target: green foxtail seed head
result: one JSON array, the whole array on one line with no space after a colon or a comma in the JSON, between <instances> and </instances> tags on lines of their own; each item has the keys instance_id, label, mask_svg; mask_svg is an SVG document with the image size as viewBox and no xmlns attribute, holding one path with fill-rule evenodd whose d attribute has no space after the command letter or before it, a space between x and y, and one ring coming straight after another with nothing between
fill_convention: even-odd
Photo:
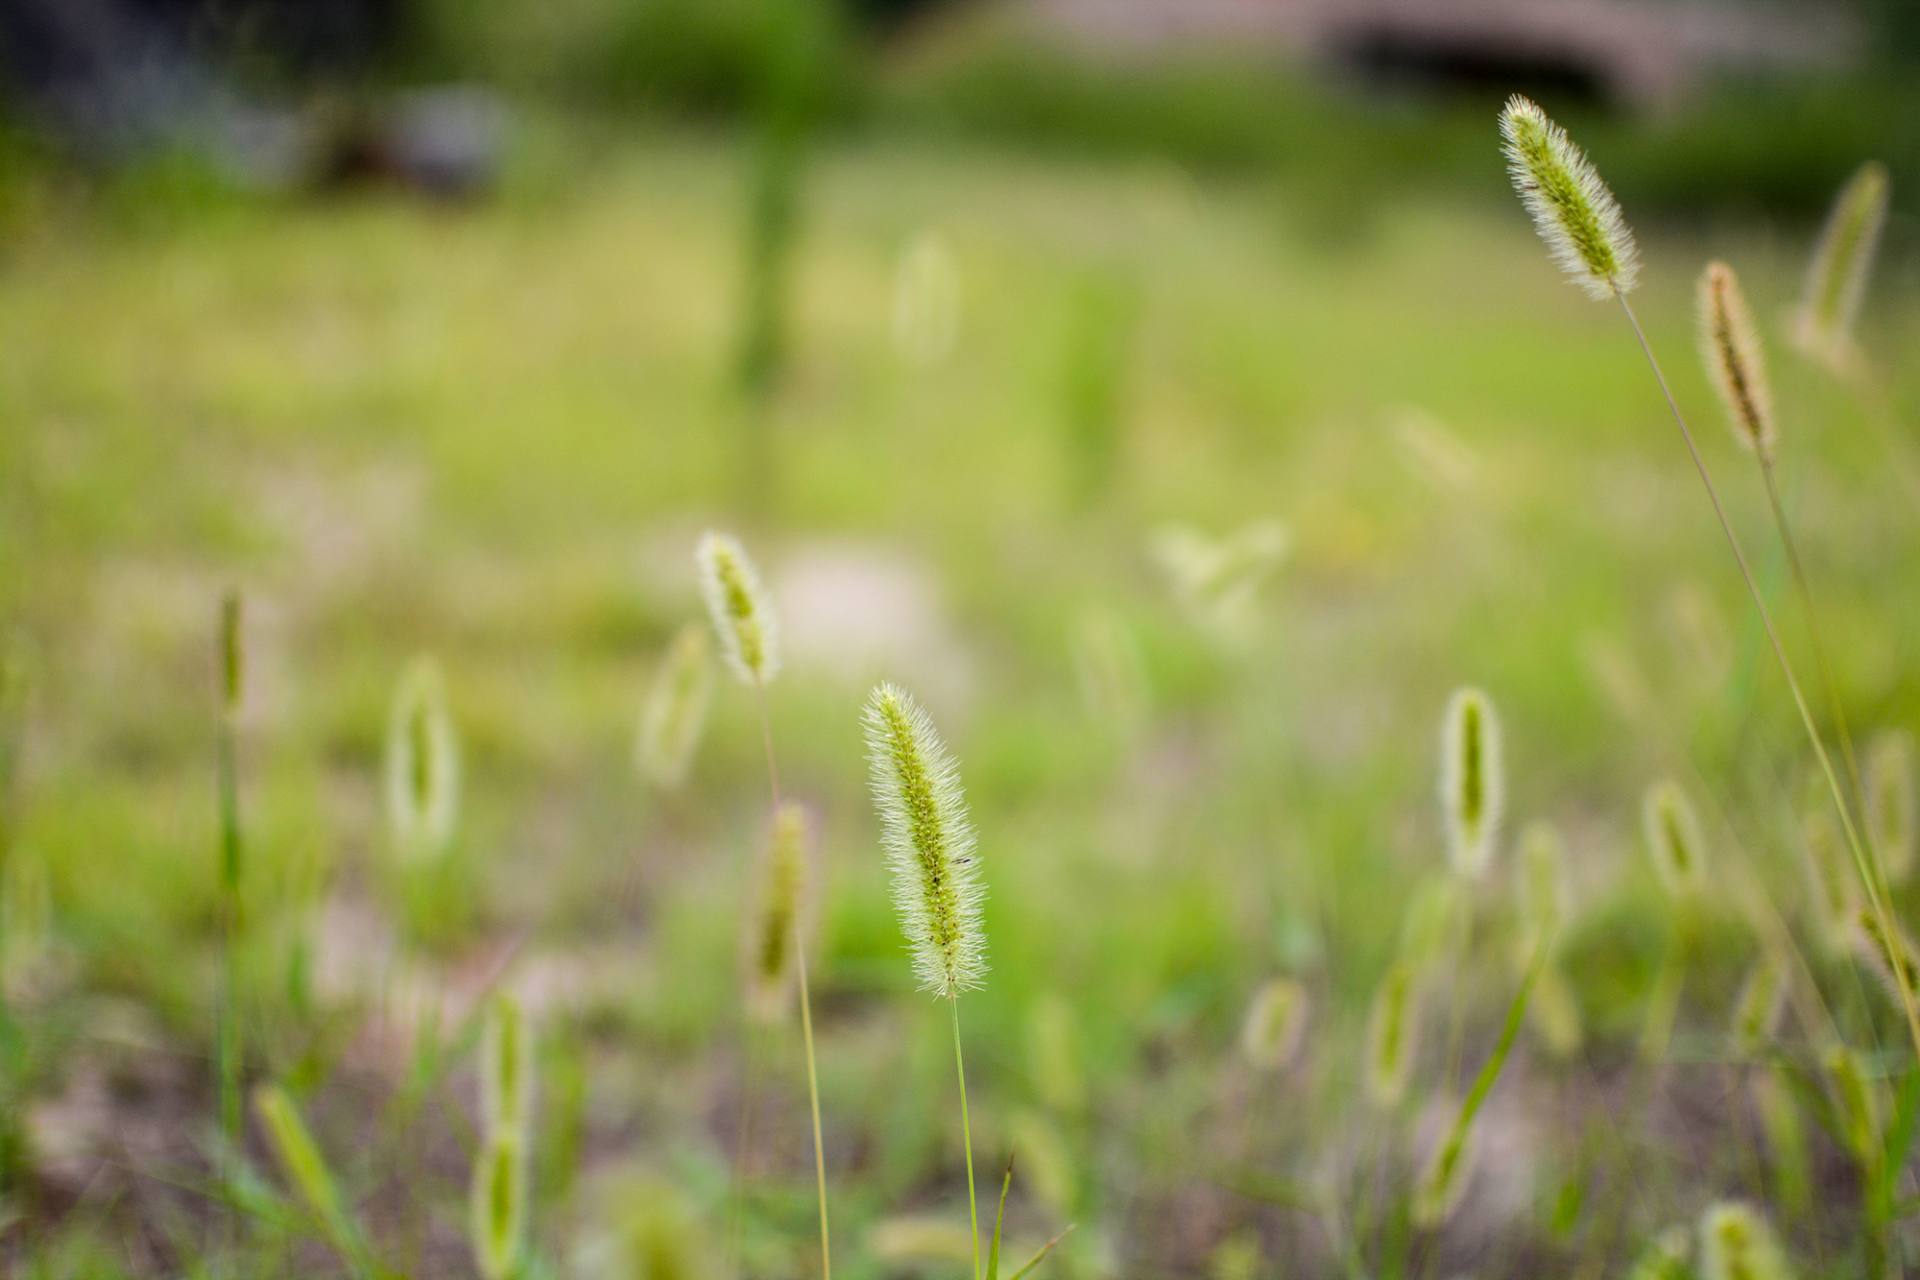
<instances>
[{"instance_id":1,"label":"green foxtail seed head","mask_svg":"<svg viewBox=\"0 0 1920 1280\"><path fill-rule=\"evenodd\" d=\"M1871 161L1860 168L1838 194L1809 265L1803 295L1793 326L1795 341L1808 354L1835 370L1843 370L1856 359L1851 331L1866 290L1872 264L1888 210L1889 185L1886 167Z\"/></svg>"},{"instance_id":2,"label":"green foxtail seed head","mask_svg":"<svg viewBox=\"0 0 1920 1280\"><path fill-rule=\"evenodd\" d=\"M1705 848L1696 814L1685 792L1672 780L1662 780L1649 787L1643 799L1642 816L1644 834L1655 870L1664 888L1675 898L1689 898L1705 885Z\"/></svg>"},{"instance_id":3,"label":"green foxtail seed head","mask_svg":"<svg viewBox=\"0 0 1920 1280\"><path fill-rule=\"evenodd\" d=\"M1637 279L1638 256L1633 237L1614 198L1582 151L1530 99L1514 94L1501 113L1500 129L1511 180L1557 264L1594 299L1603 300L1631 291Z\"/></svg>"},{"instance_id":4,"label":"green foxtail seed head","mask_svg":"<svg viewBox=\"0 0 1920 1280\"><path fill-rule=\"evenodd\" d=\"M705 725L713 682L709 641L703 628L690 622L677 632L647 692L641 713L635 743L635 762L643 777L661 790L677 790L684 783Z\"/></svg>"},{"instance_id":5,"label":"green foxtail seed head","mask_svg":"<svg viewBox=\"0 0 1920 1280\"><path fill-rule=\"evenodd\" d=\"M1466 893L1456 877L1449 873L1437 872L1426 877L1416 889L1403 918L1400 934L1399 954L1423 972L1430 972L1439 966L1455 963L1467 951L1471 923L1470 904Z\"/></svg>"},{"instance_id":6,"label":"green foxtail seed head","mask_svg":"<svg viewBox=\"0 0 1920 1280\"><path fill-rule=\"evenodd\" d=\"M961 304L961 284L957 260L945 236L928 229L915 236L902 253L896 273L893 319L893 336L896 349L908 363L931 367L944 361L952 351L958 335Z\"/></svg>"},{"instance_id":7,"label":"green foxtail seed head","mask_svg":"<svg viewBox=\"0 0 1920 1280\"><path fill-rule=\"evenodd\" d=\"M1889 730L1876 735L1866 752L1864 781L1870 837L1889 879L1904 881L1913 868L1920 806L1916 799L1914 745L1913 735L1904 730Z\"/></svg>"},{"instance_id":8,"label":"green foxtail seed head","mask_svg":"<svg viewBox=\"0 0 1920 1280\"><path fill-rule=\"evenodd\" d=\"M1275 1070L1290 1062L1299 1049L1309 1013L1308 993L1301 983L1289 977L1278 977L1268 981L1257 991L1243 1022L1241 1037L1241 1051L1250 1065L1261 1070Z\"/></svg>"},{"instance_id":9,"label":"green foxtail seed head","mask_svg":"<svg viewBox=\"0 0 1920 1280\"><path fill-rule=\"evenodd\" d=\"M523 1245L529 1192L525 1134L510 1128L490 1132L476 1154L470 1198L469 1235L477 1266L484 1280L504 1280L518 1273Z\"/></svg>"},{"instance_id":10,"label":"green foxtail seed head","mask_svg":"<svg viewBox=\"0 0 1920 1280\"><path fill-rule=\"evenodd\" d=\"M1504 776L1499 723L1489 699L1478 689L1464 688L1453 693L1444 716L1441 746L1440 797L1446 820L1450 862L1457 874L1474 879L1484 872L1490 860L1504 806Z\"/></svg>"},{"instance_id":11,"label":"green foxtail seed head","mask_svg":"<svg viewBox=\"0 0 1920 1280\"><path fill-rule=\"evenodd\" d=\"M1903 978L1907 992L1920 991L1920 952L1897 920L1890 920L1891 934L1883 925L1880 913L1870 905L1862 904L1854 907L1852 940L1855 950L1879 977L1891 1000L1898 1006L1902 1001L1901 984Z\"/></svg>"},{"instance_id":12,"label":"green foxtail seed head","mask_svg":"<svg viewBox=\"0 0 1920 1280\"><path fill-rule=\"evenodd\" d=\"M1858 882L1843 846L1830 807L1823 802L1817 807L1809 807L1801 816L1800 827L1802 859L1807 874L1808 898L1812 932L1829 952L1843 952L1853 941L1853 918L1858 899L1856 889Z\"/></svg>"},{"instance_id":13,"label":"green foxtail seed head","mask_svg":"<svg viewBox=\"0 0 1920 1280\"><path fill-rule=\"evenodd\" d=\"M388 819L398 848L409 858L428 858L443 851L452 837L458 810L460 782L459 748L439 667L428 658L416 658L403 674L389 717L385 755L385 788Z\"/></svg>"},{"instance_id":14,"label":"green foxtail seed head","mask_svg":"<svg viewBox=\"0 0 1920 1280\"><path fill-rule=\"evenodd\" d=\"M753 902L743 936L743 964L747 1007L751 1015L761 1021L775 1021L788 1009L793 992L798 946L803 945L804 917L808 904L807 879L813 841L813 823L804 806L786 801L773 812L756 879Z\"/></svg>"},{"instance_id":15,"label":"green foxtail seed head","mask_svg":"<svg viewBox=\"0 0 1920 1280\"><path fill-rule=\"evenodd\" d=\"M777 675L780 663L779 631L777 618L757 572L739 542L729 535L711 531L702 536L695 553L703 595L728 665L743 683L764 686Z\"/></svg>"},{"instance_id":16,"label":"green foxtail seed head","mask_svg":"<svg viewBox=\"0 0 1920 1280\"><path fill-rule=\"evenodd\" d=\"M1628 1275L1628 1280L1686 1280L1690 1273L1687 1265L1691 1247L1691 1233L1685 1225L1676 1225L1666 1229L1650 1241L1637 1257Z\"/></svg>"},{"instance_id":17,"label":"green foxtail seed head","mask_svg":"<svg viewBox=\"0 0 1920 1280\"><path fill-rule=\"evenodd\" d=\"M1801 1211L1811 1204L1811 1179L1808 1156L1798 1104L1780 1069L1772 1066L1752 1075L1750 1089L1751 1099L1771 1155L1778 1202L1791 1213Z\"/></svg>"},{"instance_id":18,"label":"green foxtail seed head","mask_svg":"<svg viewBox=\"0 0 1920 1280\"><path fill-rule=\"evenodd\" d=\"M1556 828L1548 822L1534 822L1521 834L1515 871L1515 904L1519 933L1516 950L1518 963L1525 965L1539 945L1552 939L1570 916L1570 898L1564 845Z\"/></svg>"},{"instance_id":19,"label":"green foxtail seed head","mask_svg":"<svg viewBox=\"0 0 1920 1280\"><path fill-rule=\"evenodd\" d=\"M1729 1029L1735 1053L1742 1061L1756 1058L1769 1046L1777 1031L1786 992L1787 972L1783 963L1770 954L1763 954L1750 970L1744 980L1734 1003Z\"/></svg>"},{"instance_id":20,"label":"green foxtail seed head","mask_svg":"<svg viewBox=\"0 0 1920 1280\"><path fill-rule=\"evenodd\" d=\"M499 992L490 1000L483 1032L481 1066L483 1119L489 1132L508 1128L525 1131L531 1127L535 1034L521 1003L509 993Z\"/></svg>"},{"instance_id":21,"label":"green foxtail seed head","mask_svg":"<svg viewBox=\"0 0 1920 1280\"><path fill-rule=\"evenodd\" d=\"M319 1220L338 1246L352 1239L352 1229L342 1207L333 1177L298 1108L282 1087L270 1084L258 1087L253 1096L255 1110L284 1173L315 1218Z\"/></svg>"},{"instance_id":22,"label":"green foxtail seed head","mask_svg":"<svg viewBox=\"0 0 1920 1280\"><path fill-rule=\"evenodd\" d=\"M242 600L237 591L229 590L222 598L220 638L222 706L225 714L231 718L239 712L244 690L244 658Z\"/></svg>"},{"instance_id":23,"label":"green foxtail seed head","mask_svg":"<svg viewBox=\"0 0 1920 1280\"><path fill-rule=\"evenodd\" d=\"M1722 261L1708 263L1697 284L1699 340L1703 359L1737 437L1763 461L1772 460L1776 436L1773 399L1757 328L1734 270Z\"/></svg>"},{"instance_id":24,"label":"green foxtail seed head","mask_svg":"<svg viewBox=\"0 0 1920 1280\"><path fill-rule=\"evenodd\" d=\"M1877 1150L1880 1138L1879 1109L1874 1087L1858 1055L1845 1044L1835 1043L1824 1049L1821 1061L1831 1092L1842 1135L1853 1154L1862 1161L1870 1159Z\"/></svg>"},{"instance_id":25,"label":"green foxtail seed head","mask_svg":"<svg viewBox=\"0 0 1920 1280\"><path fill-rule=\"evenodd\" d=\"M1412 1210L1414 1223L1425 1228L1437 1227L1452 1215L1462 1198L1473 1173L1478 1147L1476 1127L1455 1125L1430 1155L1416 1182Z\"/></svg>"},{"instance_id":26,"label":"green foxtail seed head","mask_svg":"<svg viewBox=\"0 0 1920 1280\"><path fill-rule=\"evenodd\" d=\"M1419 976L1414 964L1403 959L1390 966L1376 989L1369 1012L1367 1043L1367 1089L1372 1102L1384 1109L1396 1105L1405 1094L1417 1048L1419 1028Z\"/></svg>"},{"instance_id":27,"label":"green foxtail seed head","mask_svg":"<svg viewBox=\"0 0 1920 1280\"><path fill-rule=\"evenodd\" d=\"M1539 971L1534 983L1528 1007L1528 1019L1551 1057L1565 1062L1579 1051L1584 1040L1583 1017L1576 992L1557 963L1546 963Z\"/></svg>"},{"instance_id":28,"label":"green foxtail seed head","mask_svg":"<svg viewBox=\"0 0 1920 1280\"><path fill-rule=\"evenodd\" d=\"M882 826L882 843L893 877L893 894L920 987L948 999L982 984L987 967L980 909L985 890L979 881L975 843L956 766L926 715L907 693L889 683L875 688L863 712L872 787Z\"/></svg>"},{"instance_id":29,"label":"green foxtail seed head","mask_svg":"<svg viewBox=\"0 0 1920 1280\"><path fill-rule=\"evenodd\" d=\"M1709 1207L1702 1216L1699 1230L1702 1280L1791 1280L1792 1271L1770 1225L1758 1211L1741 1202L1720 1202Z\"/></svg>"}]
</instances>

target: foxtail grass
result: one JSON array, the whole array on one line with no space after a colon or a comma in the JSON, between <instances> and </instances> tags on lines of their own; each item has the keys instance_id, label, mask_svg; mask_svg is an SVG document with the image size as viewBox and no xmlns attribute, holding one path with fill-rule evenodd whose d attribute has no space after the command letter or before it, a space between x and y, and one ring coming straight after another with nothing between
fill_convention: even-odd
<instances>
[{"instance_id":1,"label":"foxtail grass","mask_svg":"<svg viewBox=\"0 0 1920 1280\"><path fill-rule=\"evenodd\" d=\"M1655 379L1705 491L1758 616L1828 788L1852 858L1872 908L1884 917L1888 912L1883 878L1872 852L1857 829L1848 799L1796 672L1694 436L1627 296L1635 282L1637 262L1631 235L1616 202L1589 161L1534 103L1516 94L1502 113L1501 130L1510 177L1558 264L1596 300L1617 300ZM1915 1055L1920 1057L1920 1013L1911 990L1902 988L1902 1007Z\"/></svg>"},{"instance_id":2,"label":"foxtail grass","mask_svg":"<svg viewBox=\"0 0 1920 1280\"><path fill-rule=\"evenodd\" d=\"M642 776L658 789L672 791L684 785L706 723L713 682L709 645L705 631L691 622L677 631L650 685L642 707L635 742L635 762Z\"/></svg>"},{"instance_id":3,"label":"foxtail grass","mask_svg":"<svg viewBox=\"0 0 1920 1280\"><path fill-rule=\"evenodd\" d=\"M1920 799L1916 796L1914 739L1907 730L1887 730L1868 742L1863 776L1868 830L1889 880L1897 883L1905 880L1911 872L1920 831Z\"/></svg>"},{"instance_id":4,"label":"foxtail grass","mask_svg":"<svg viewBox=\"0 0 1920 1280\"><path fill-rule=\"evenodd\" d=\"M749 957L746 1003L750 1017L778 1007L784 976L774 971L790 966L798 991L814 1153L822 1278L831 1278L831 1244L817 1066L805 948L798 931L805 900L805 863L812 830L804 808L786 803L782 791L766 690L780 668L780 622L757 570L738 540L726 534L708 531L697 545L695 559L703 597L728 665L738 679L752 688L759 720L771 801L769 841L757 912L748 928L758 930L757 955Z\"/></svg>"},{"instance_id":5,"label":"foxtail grass","mask_svg":"<svg viewBox=\"0 0 1920 1280\"><path fill-rule=\"evenodd\" d=\"M1699 1228L1701 1280L1791 1280L1793 1272L1770 1224L1756 1209L1742 1203L1722 1202L1709 1207L1703 1214Z\"/></svg>"},{"instance_id":6,"label":"foxtail grass","mask_svg":"<svg viewBox=\"0 0 1920 1280\"><path fill-rule=\"evenodd\" d=\"M1661 780L1648 788L1642 802L1643 833L1654 871L1663 888L1676 900L1687 902L1702 891L1707 883L1707 852L1699 820L1690 798L1675 781Z\"/></svg>"},{"instance_id":7,"label":"foxtail grass","mask_svg":"<svg viewBox=\"0 0 1920 1280\"><path fill-rule=\"evenodd\" d=\"M1387 1109L1398 1105L1405 1096L1418 1046L1421 992L1420 971L1413 962L1402 958L1387 970L1376 988L1370 1005L1366 1044L1365 1077L1368 1096L1376 1106Z\"/></svg>"},{"instance_id":8,"label":"foxtail grass","mask_svg":"<svg viewBox=\"0 0 1920 1280\"><path fill-rule=\"evenodd\" d=\"M1444 717L1441 748L1440 797L1445 818L1450 862L1456 872L1469 879L1479 878L1488 867L1504 810L1504 766L1499 722L1490 700L1479 689L1463 688L1451 695Z\"/></svg>"},{"instance_id":9,"label":"foxtail grass","mask_svg":"<svg viewBox=\"0 0 1920 1280\"><path fill-rule=\"evenodd\" d=\"M227 592L220 605L218 664L219 712L216 766L220 840L219 873L222 933L223 992L218 1024L216 1053L222 1134L229 1152L237 1149L242 1123L241 1081L245 1051L239 1013L239 950L244 923L242 890L243 846L238 793L238 725L245 685L242 599L236 591Z\"/></svg>"},{"instance_id":10,"label":"foxtail grass","mask_svg":"<svg viewBox=\"0 0 1920 1280\"><path fill-rule=\"evenodd\" d=\"M970 1219L976 1275L980 1270L979 1224L958 1009L959 994L982 986L986 971L986 950L981 918L984 889L977 874L976 841L955 763L928 717L908 693L891 684L881 684L871 694L863 713L872 789L882 829L882 847L892 875L894 900L920 988L948 1001L951 1013L967 1170Z\"/></svg>"},{"instance_id":11,"label":"foxtail grass","mask_svg":"<svg viewBox=\"0 0 1920 1280\"><path fill-rule=\"evenodd\" d=\"M334 1249L359 1272L369 1271L367 1249L357 1226L350 1217L339 1194L333 1174L296 1104L283 1088L269 1083L254 1090L254 1107L276 1159L289 1182Z\"/></svg>"},{"instance_id":12,"label":"foxtail grass","mask_svg":"<svg viewBox=\"0 0 1920 1280\"><path fill-rule=\"evenodd\" d=\"M1659 1233L1643 1247L1627 1274L1628 1280L1689 1280L1691 1272L1688 1264L1692 1246L1691 1235L1685 1225L1676 1225Z\"/></svg>"},{"instance_id":13,"label":"foxtail grass","mask_svg":"<svg viewBox=\"0 0 1920 1280\"><path fill-rule=\"evenodd\" d=\"M482 1038L481 1085L483 1135L473 1170L469 1209L469 1240L484 1280L504 1280L519 1273L524 1251L529 1197L528 1162L532 1131L534 1033L522 1005L504 991L491 999Z\"/></svg>"},{"instance_id":14,"label":"foxtail grass","mask_svg":"<svg viewBox=\"0 0 1920 1280\"><path fill-rule=\"evenodd\" d=\"M1803 292L1791 329L1796 344L1811 357L1837 371L1847 371L1857 359L1851 332L1866 291L1889 203L1889 182L1885 166L1871 161L1858 169L1837 195L1808 266Z\"/></svg>"},{"instance_id":15,"label":"foxtail grass","mask_svg":"<svg viewBox=\"0 0 1920 1280\"><path fill-rule=\"evenodd\" d=\"M1784 1005L1788 975L1782 962L1770 955L1763 955L1749 970L1736 996L1730 1020L1730 1036L1736 1053L1744 1060L1754 1059L1764 1053L1776 1034Z\"/></svg>"},{"instance_id":16,"label":"foxtail grass","mask_svg":"<svg viewBox=\"0 0 1920 1280\"><path fill-rule=\"evenodd\" d=\"M1240 1043L1242 1055L1257 1070L1272 1071L1287 1065L1299 1051L1308 1017L1308 997L1305 987L1296 979L1281 977L1269 980L1256 992L1243 1022Z\"/></svg>"},{"instance_id":17,"label":"foxtail grass","mask_svg":"<svg viewBox=\"0 0 1920 1280\"><path fill-rule=\"evenodd\" d=\"M437 859L450 845L458 817L461 770L458 738L447 703L445 680L436 662L420 656L409 664L397 689L389 717L385 753L385 791L387 814L394 843L402 858L413 863Z\"/></svg>"}]
</instances>

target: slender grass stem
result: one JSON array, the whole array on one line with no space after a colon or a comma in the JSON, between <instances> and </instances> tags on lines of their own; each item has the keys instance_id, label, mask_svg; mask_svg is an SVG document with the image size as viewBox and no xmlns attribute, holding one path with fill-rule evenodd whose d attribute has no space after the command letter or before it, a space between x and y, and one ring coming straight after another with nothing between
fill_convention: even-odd
<instances>
[{"instance_id":1,"label":"slender grass stem","mask_svg":"<svg viewBox=\"0 0 1920 1280\"><path fill-rule=\"evenodd\" d=\"M240 596L230 592L222 598L220 612L220 706L216 744L216 780L220 844L219 852L223 987L216 1031L216 1053L221 1131L227 1159L238 1151L242 1126L241 1065L243 1051L238 1006L240 937L243 926L241 888L243 849L239 815L237 768L237 715L241 684L240 629Z\"/></svg>"},{"instance_id":2,"label":"slender grass stem","mask_svg":"<svg viewBox=\"0 0 1920 1280\"><path fill-rule=\"evenodd\" d=\"M1825 646L1809 575L1806 571L1781 498L1775 466L1770 458L1760 458L1759 463L1770 508L1782 545L1802 611L1805 615L1809 644L1834 724L1842 763L1852 795L1862 814L1866 812L1865 792L1843 704ZM1873 832L1869 829L1865 833L1870 842Z\"/></svg>"},{"instance_id":3,"label":"slender grass stem","mask_svg":"<svg viewBox=\"0 0 1920 1280\"><path fill-rule=\"evenodd\" d=\"M831 1274L829 1222L824 1162L824 1149L808 979L804 942L796 930L793 944L796 961L804 1048L806 1062L819 1213L823 1280L830 1280ZM756 679L754 686L774 812L782 807L782 795L764 681Z\"/></svg>"},{"instance_id":4,"label":"slender grass stem","mask_svg":"<svg viewBox=\"0 0 1920 1280\"><path fill-rule=\"evenodd\" d=\"M807 970L804 949L796 939L796 957L803 1038L808 1080L820 1224L820 1236L823 1277L831 1277L830 1247L822 1127Z\"/></svg>"},{"instance_id":5,"label":"slender grass stem","mask_svg":"<svg viewBox=\"0 0 1920 1280\"><path fill-rule=\"evenodd\" d=\"M977 1280L980 1275L980 1249L977 1204L964 1066L961 1044L957 997L951 997L949 1001L952 1013L952 1021L968 1186L970 1223L973 1251L973 1273Z\"/></svg>"},{"instance_id":6,"label":"slender grass stem","mask_svg":"<svg viewBox=\"0 0 1920 1280\"><path fill-rule=\"evenodd\" d=\"M1691 431L1627 296L1616 291L1616 295L1672 414L1748 590L1830 792L1852 856L1870 902L1888 936L1896 936L1879 875L1869 849L1863 845L1833 763L1740 542L1723 505ZM1908 979L1901 966L1895 966L1895 977L1915 1054L1920 1057L1920 1017Z\"/></svg>"}]
</instances>

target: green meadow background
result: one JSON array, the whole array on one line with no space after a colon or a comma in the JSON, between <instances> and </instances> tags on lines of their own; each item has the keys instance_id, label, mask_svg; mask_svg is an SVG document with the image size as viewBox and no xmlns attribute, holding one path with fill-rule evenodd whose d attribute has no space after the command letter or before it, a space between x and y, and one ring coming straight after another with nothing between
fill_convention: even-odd
<instances>
[{"instance_id":1,"label":"green meadow background","mask_svg":"<svg viewBox=\"0 0 1920 1280\"><path fill-rule=\"evenodd\" d=\"M737 531L768 577L788 651L768 703L785 788L820 817L818 929L809 952L837 1269L850 1279L963 1270L965 1197L945 1007L912 989L868 799L858 708L881 678L915 691L957 755L979 834L991 976L960 1003L982 1182L1018 1154L1007 1228L1016 1262L1074 1223L1039 1276L1621 1276L1647 1239L1726 1197L1762 1205L1803 1275L1867 1275L1859 1177L1820 1109L1811 1035L1789 1016L1776 1051L1801 1112L1807 1186L1785 1184L1725 1030L1761 912L1785 920L1892 1115L1911 1068L1897 1017L1869 976L1810 941L1797 835L1809 758L1790 701L1631 331L1560 278L1507 189L1493 128L1503 91L1357 105L1336 89L1222 69L1127 81L913 56L873 70L804 133L781 368L763 397L737 379L758 131L754 118L523 89L492 195L452 207L381 187L305 195L236 191L187 156L83 172L16 138L0 198L0 607L15 641L6 819L4 1265L20 1277L343 1275L250 1118L234 1186L221 1183L213 1046L222 982L215 755L219 597L244 596L245 694L239 729L246 1079L287 1084L385 1267L408 1276L471 1276L465 1209L475 1132L476 1008L496 985L518 991L541 1028L527 1275L804 1276L815 1266L812 1163L797 1025L749 1026L739 1001L742 901L767 812L753 696L723 674L684 789L650 787L633 765L640 702L675 631L702 616L691 551L705 528ZM1758 92L1730 86L1662 123L1569 108L1643 240L1641 311L1796 654L1811 661L1754 467L1727 431L1695 352L1692 282L1710 256L1737 266L1764 328L1779 398L1781 476L1855 735L1919 725L1920 238L1897 78L1796 89L1823 127L1768 148ZM1486 689L1503 722L1510 814L1465 957L1436 975L1408 1101L1381 1112L1361 1088L1366 1012L1418 885L1447 874L1437 777L1441 709L1459 684ZM1489 1099L1474 1180L1441 1230L1407 1224L1407 1190L1515 996L1512 833L1538 818L1564 833L1576 908L1559 947L1583 1037L1561 1054L1529 1023ZM1893 165L1893 215L1857 333L1884 384L1878 404L1795 356L1783 336L1825 201L1859 162ZM429 872L400 866L381 813L381 756L396 682L420 653L442 668L465 773L456 840ZM1672 923L1639 833L1640 794L1670 775L1700 807L1713 874L1667 1055L1641 1065L1634 1048ZM1179 526L1222 538L1269 521L1286 543L1229 628L1182 596L1156 551ZM897 341L902 254L935 235L958 282L951 350L927 359ZM1240 1020L1262 982L1286 973L1311 995L1302 1052L1271 1073L1240 1056ZM1889 1270L1914 1246L1898 1177ZM1117 668L1087 638L1121 635Z\"/></svg>"}]
</instances>

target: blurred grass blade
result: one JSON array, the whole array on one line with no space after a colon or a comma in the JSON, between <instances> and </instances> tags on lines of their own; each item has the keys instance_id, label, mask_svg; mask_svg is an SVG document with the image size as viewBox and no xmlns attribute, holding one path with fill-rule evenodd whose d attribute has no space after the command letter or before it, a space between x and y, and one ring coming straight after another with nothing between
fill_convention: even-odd
<instances>
[{"instance_id":1,"label":"blurred grass blade","mask_svg":"<svg viewBox=\"0 0 1920 1280\"><path fill-rule=\"evenodd\" d=\"M1009 1280L1022 1280L1042 1262L1064 1238L1074 1230L1077 1224L1070 1224L1042 1246L1035 1256L1010 1277Z\"/></svg>"},{"instance_id":2,"label":"blurred grass blade","mask_svg":"<svg viewBox=\"0 0 1920 1280\"><path fill-rule=\"evenodd\" d=\"M999 1260L1006 1202L1010 1188L1014 1165L1014 1155L1011 1151L1004 1172L986 1270L987 1280L998 1280Z\"/></svg>"}]
</instances>

